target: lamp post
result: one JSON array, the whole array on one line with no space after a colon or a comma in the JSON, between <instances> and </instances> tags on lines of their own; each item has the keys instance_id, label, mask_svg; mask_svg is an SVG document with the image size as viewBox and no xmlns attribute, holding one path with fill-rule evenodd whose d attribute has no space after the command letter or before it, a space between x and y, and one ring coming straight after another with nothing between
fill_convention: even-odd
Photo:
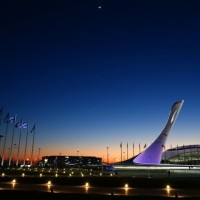
<instances>
[{"instance_id":1,"label":"lamp post","mask_svg":"<svg viewBox=\"0 0 200 200\"><path fill-rule=\"evenodd\" d=\"M41 148L38 148L38 156L37 160L39 161L40 156L40 152Z\"/></svg>"},{"instance_id":2,"label":"lamp post","mask_svg":"<svg viewBox=\"0 0 200 200\"><path fill-rule=\"evenodd\" d=\"M80 151L77 151L77 157L79 152Z\"/></svg>"},{"instance_id":3,"label":"lamp post","mask_svg":"<svg viewBox=\"0 0 200 200\"><path fill-rule=\"evenodd\" d=\"M109 147L107 147L107 165L109 162L109 156L108 151Z\"/></svg>"}]
</instances>

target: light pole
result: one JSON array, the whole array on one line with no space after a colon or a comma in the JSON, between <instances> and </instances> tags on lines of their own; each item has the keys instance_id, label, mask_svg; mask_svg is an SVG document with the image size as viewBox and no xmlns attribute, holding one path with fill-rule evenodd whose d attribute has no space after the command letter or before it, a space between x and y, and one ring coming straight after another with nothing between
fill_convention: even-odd
<instances>
[{"instance_id":1,"label":"light pole","mask_svg":"<svg viewBox=\"0 0 200 200\"><path fill-rule=\"evenodd\" d=\"M38 156L37 160L39 161L40 156L40 152L41 148L38 148Z\"/></svg>"},{"instance_id":2,"label":"light pole","mask_svg":"<svg viewBox=\"0 0 200 200\"><path fill-rule=\"evenodd\" d=\"M109 162L109 156L108 151L109 147L107 147L107 165Z\"/></svg>"},{"instance_id":3,"label":"light pole","mask_svg":"<svg viewBox=\"0 0 200 200\"><path fill-rule=\"evenodd\" d=\"M77 157L79 152L80 151L77 151Z\"/></svg>"}]
</instances>

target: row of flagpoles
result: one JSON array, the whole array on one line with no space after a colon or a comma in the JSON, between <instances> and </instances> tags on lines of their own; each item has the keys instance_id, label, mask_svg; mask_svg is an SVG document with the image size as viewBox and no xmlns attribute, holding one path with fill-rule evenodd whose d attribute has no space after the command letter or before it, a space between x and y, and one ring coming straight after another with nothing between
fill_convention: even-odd
<instances>
[{"instance_id":1,"label":"row of flagpoles","mask_svg":"<svg viewBox=\"0 0 200 200\"><path fill-rule=\"evenodd\" d=\"M121 153L121 161L125 159L122 159L122 154L126 152L123 152L123 147L122 149L123 146L121 141L120 145ZM134 142L132 147L133 149L133 155L132 155L134 158L135 154L135 148L134 150L135 147ZM127 148L127 160L129 158L128 153L128 148L129 150L128 145L128 141L126 146ZM139 142L139 155L141 152L141 146ZM147 144L145 143L143 147L145 150L147 148ZM163 150L165 151L166 150L165 145L162 145ZM178 143L176 147L177 153L178 151L179 147L178 149ZM180 150L182 147L184 150L184 144L181 148L180 146ZM172 145L170 145L170 149L172 149ZM171 152L172 154L172 151Z\"/></svg>"},{"instance_id":2,"label":"row of flagpoles","mask_svg":"<svg viewBox=\"0 0 200 200\"><path fill-rule=\"evenodd\" d=\"M122 146L123 147L122 142L121 141L120 145L121 151L121 162L123 160L122 158L123 150ZM133 158L135 155L135 148L134 150L135 146L133 142ZM128 151L129 147L128 149L128 141L127 144L127 160L129 156L128 155L129 152ZM139 142L139 153L141 153L141 146ZM145 149L147 147L146 143L143 148ZM124 151L124 153L125 153L125 152Z\"/></svg>"},{"instance_id":3,"label":"row of flagpoles","mask_svg":"<svg viewBox=\"0 0 200 200\"><path fill-rule=\"evenodd\" d=\"M26 157L27 149L28 135L29 131L28 130L29 126L28 122L23 122L25 121L21 120L17 122L16 115L12 116L8 113L7 114L4 118L4 122L6 125L5 131L4 140L1 159L1 165L3 168L4 164L5 154L7 142L8 130L10 124L13 124L12 134L11 143L9 154L8 168L9 167L11 166L11 162L13 150L13 146L15 130L16 128L20 129L20 133L19 137L17 154L16 165L17 168L19 164L19 156L21 139L22 129L26 129L26 135L25 146L24 155L23 166L25 166ZM31 166L32 164L33 153L34 147L35 127L35 124L34 124L30 132L31 133L33 134L32 145L30 163ZM2 125L3 113L3 109L1 106L0 113L0 131L1 133ZM3 135L0 136L3 137Z\"/></svg>"}]
</instances>

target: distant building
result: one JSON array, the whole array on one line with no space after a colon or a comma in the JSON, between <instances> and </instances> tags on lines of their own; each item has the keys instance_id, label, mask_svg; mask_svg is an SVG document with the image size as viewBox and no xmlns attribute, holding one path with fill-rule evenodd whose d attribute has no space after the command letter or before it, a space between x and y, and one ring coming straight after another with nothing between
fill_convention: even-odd
<instances>
[{"instance_id":1,"label":"distant building","mask_svg":"<svg viewBox=\"0 0 200 200\"><path fill-rule=\"evenodd\" d=\"M90 156L46 156L42 157L42 162L40 162L40 165L43 165L43 167L47 167L56 168L54 167L61 168L65 168L69 167L78 168L97 168L102 166L102 158Z\"/></svg>"},{"instance_id":2,"label":"distant building","mask_svg":"<svg viewBox=\"0 0 200 200\"><path fill-rule=\"evenodd\" d=\"M174 148L169 149L163 152L162 156L162 160L161 163L179 164L195 165L199 165L200 163L200 145L198 144L194 144L196 145L188 145L178 146Z\"/></svg>"}]
</instances>

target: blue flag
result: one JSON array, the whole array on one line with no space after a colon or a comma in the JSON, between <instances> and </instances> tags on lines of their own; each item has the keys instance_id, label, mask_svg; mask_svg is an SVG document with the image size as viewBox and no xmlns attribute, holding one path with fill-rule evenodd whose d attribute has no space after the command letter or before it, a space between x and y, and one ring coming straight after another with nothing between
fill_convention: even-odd
<instances>
[{"instance_id":1,"label":"blue flag","mask_svg":"<svg viewBox=\"0 0 200 200\"><path fill-rule=\"evenodd\" d=\"M23 122L21 126L21 128L28 128L28 122Z\"/></svg>"},{"instance_id":2,"label":"blue flag","mask_svg":"<svg viewBox=\"0 0 200 200\"><path fill-rule=\"evenodd\" d=\"M16 115L15 115L11 117L10 117L9 113L8 113L5 118L4 121L7 123L15 123L16 121Z\"/></svg>"},{"instance_id":3,"label":"blue flag","mask_svg":"<svg viewBox=\"0 0 200 200\"><path fill-rule=\"evenodd\" d=\"M23 121L21 119L21 121L16 123L15 127L18 128L22 128Z\"/></svg>"}]
</instances>

